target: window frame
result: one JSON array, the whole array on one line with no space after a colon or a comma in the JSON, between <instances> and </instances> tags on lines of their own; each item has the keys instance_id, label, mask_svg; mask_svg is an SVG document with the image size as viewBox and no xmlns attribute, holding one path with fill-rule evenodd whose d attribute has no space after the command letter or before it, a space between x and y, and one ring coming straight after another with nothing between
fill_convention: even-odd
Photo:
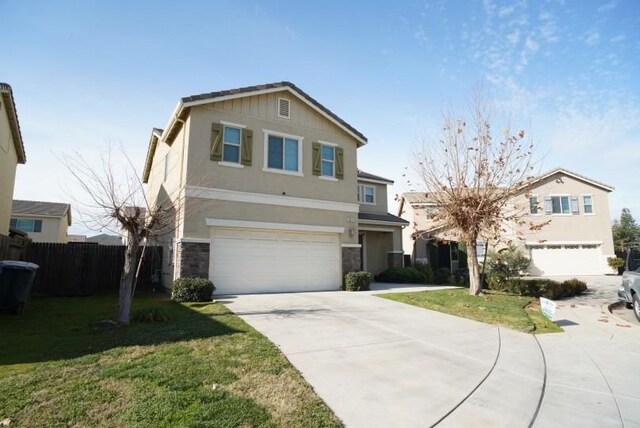
<instances>
[{"instance_id":1,"label":"window frame","mask_svg":"<svg viewBox=\"0 0 640 428\"><path fill-rule=\"evenodd\" d=\"M549 198L551 198L552 209L550 215L557 216L569 216L573 215L571 208L571 196L567 194L557 194L553 195L549 195ZM561 212L557 213L553 212L553 199L555 198L559 198ZM562 198L566 198L567 199L568 207L568 211L566 212L565 213L562 204Z\"/></svg>"},{"instance_id":2,"label":"window frame","mask_svg":"<svg viewBox=\"0 0 640 428\"><path fill-rule=\"evenodd\" d=\"M266 172L303 177L303 143L304 137L272 130L264 129L263 128L264 138L263 150L264 154L263 171ZM269 167L269 137L283 138L283 168L281 169ZM295 171L285 169L285 159L286 155L285 148L285 139L296 140L298 149L297 163L298 169Z\"/></svg>"},{"instance_id":3,"label":"window frame","mask_svg":"<svg viewBox=\"0 0 640 428\"><path fill-rule=\"evenodd\" d=\"M531 194L528 199L529 199L529 215L536 216L537 216L541 215L541 211L545 211L543 206L541 210L540 204L538 200L538 195L536 194ZM532 207L533 209L532 203L532 199L535 199L536 209L536 213L532 212Z\"/></svg>"},{"instance_id":4,"label":"window frame","mask_svg":"<svg viewBox=\"0 0 640 428\"><path fill-rule=\"evenodd\" d=\"M40 219L25 218L15 217L10 217L10 226L18 230L22 231L26 233L42 233L42 229L43 221ZM31 226L30 230L25 229L18 227L19 221L26 221L31 222ZM39 223L39 230L35 230L38 229L35 225ZM11 225L13 223L16 225Z\"/></svg>"},{"instance_id":5,"label":"window frame","mask_svg":"<svg viewBox=\"0 0 640 428\"><path fill-rule=\"evenodd\" d=\"M235 124L220 122L223 126L222 135L222 159L219 163L230 165L230 164L237 165L241 165L243 136L243 128ZM237 130L239 131L239 140L237 145L233 143L225 141L225 132L227 128ZM238 147L238 160L236 161L225 159L225 147L226 145Z\"/></svg>"},{"instance_id":6,"label":"window frame","mask_svg":"<svg viewBox=\"0 0 640 428\"><path fill-rule=\"evenodd\" d=\"M594 199L593 194L582 194L581 196L583 208L583 214L586 215L595 215L594 204ZM591 202L590 206L591 208L591 212L587 212L586 208L587 206L585 203L585 197L586 197L590 198Z\"/></svg>"},{"instance_id":7,"label":"window frame","mask_svg":"<svg viewBox=\"0 0 640 428\"><path fill-rule=\"evenodd\" d=\"M358 186L358 202L365 205L376 205L376 190L375 186L360 184ZM367 202L366 199L366 188L370 188L373 190L372 195L372 202Z\"/></svg>"},{"instance_id":8,"label":"window frame","mask_svg":"<svg viewBox=\"0 0 640 428\"><path fill-rule=\"evenodd\" d=\"M319 178L324 179L333 180L337 180L336 175L336 149L338 146L337 144L325 141L317 141L320 145L320 173ZM332 160L325 160L323 157L323 148L325 147L331 148L333 154L332 156ZM331 162L332 166L332 175L325 175L323 169L323 162Z\"/></svg>"}]
</instances>

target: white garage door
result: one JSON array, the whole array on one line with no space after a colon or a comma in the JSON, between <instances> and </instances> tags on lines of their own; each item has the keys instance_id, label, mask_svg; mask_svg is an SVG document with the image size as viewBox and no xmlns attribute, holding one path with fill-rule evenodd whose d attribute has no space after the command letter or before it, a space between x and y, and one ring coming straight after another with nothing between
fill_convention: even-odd
<instances>
[{"instance_id":1,"label":"white garage door","mask_svg":"<svg viewBox=\"0 0 640 428\"><path fill-rule=\"evenodd\" d=\"M603 273L601 264L602 254L600 246L592 245L542 245L530 247L531 255L531 271L533 275L599 275Z\"/></svg>"},{"instance_id":2,"label":"white garage door","mask_svg":"<svg viewBox=\"0 0 640 428\"><path fill-rule=\"evenodd\" d=\"M223 229L215 227L212 232L210 271L210 277L216 288L215 294L229 294L334 290L339 289L341 267L339 238L336 233L310 233L270 230Z\"/></svg>"}]
</instances>

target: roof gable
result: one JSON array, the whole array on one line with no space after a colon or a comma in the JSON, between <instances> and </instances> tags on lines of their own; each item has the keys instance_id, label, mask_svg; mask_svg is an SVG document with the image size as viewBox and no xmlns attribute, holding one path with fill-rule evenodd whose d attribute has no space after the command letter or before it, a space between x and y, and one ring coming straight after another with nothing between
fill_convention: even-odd
<instances>
[{"instance_id":1,"label":"roof gable","mask_svg":"<svg viewBox=\"0 0 640 428\"><path fill-rule=\"evenodd\" d=\"M71 213L70 204L53 202L20 200L13 200L12 211L11 210L12 215L16 214L20 214L33 216L54 217L62 217L67 216L69 225L71 225Z\"/></svg>"},{"instance_id":2,"label":"roof gable","mask_svg":"<svg viewBox=\"0 0 640 428\"><path fill-rule=\"evenodd\" d=\"M582 175L560 167L558 167L551 170L545 172L539 175L533 179L529 184L534 185L547 178L551 177L556 174L563 174L590 185L599 188L608 192L612 192L615 188L606 184L594 180Z\"/></svg>"},{"instance_id":3,"label":"roof gable","mask_svg":"<svg viewBox=\"0 0 640 428\"><path fill-rule=\"evenodd\" d=\"M16 107L11 86L5 83L0 82L0 111L4 111L8 119L14 145L18 160L19 163L24 164L26 163L26 156L19 123Z\"/></svg>"}]
</instances>

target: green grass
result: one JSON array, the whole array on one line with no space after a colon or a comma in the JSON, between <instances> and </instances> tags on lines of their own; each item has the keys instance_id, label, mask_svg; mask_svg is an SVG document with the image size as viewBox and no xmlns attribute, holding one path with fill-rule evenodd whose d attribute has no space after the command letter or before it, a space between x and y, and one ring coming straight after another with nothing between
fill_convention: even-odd
<instances>
[{"instance_id":1,"label":"green grass","mask_svg":"<svg viewBox=\"0 0 640 428\"><path fill-rule=\"evenodd\" d=\"M377 296L416 306L478 321L508 327L520 331L537 334L559 332L563 331L560 327L542 315L537 299L528 297L510 295L489 291L480 296L470 296L467 289L450 289L446 290L383 294Z\"/></svg>"},{"instance_id":2,"label":"green grass","mask_svg":"<svg viewBox=\"0 0 640 428\"><path fill-rule=\"evenodd\" d=\"M21 316L0 315L0 420L11 418L11 427L59 426L152 427L204 426L209 427L324 427L341 426L336 418L274 345L219 303L177 304L162 296L136 296L133 309L153 308L151 312L166 315L155 318L170 320L162 322L137 322L127 327L100 326L99 322L114 315L117 303L115 295L77 298L33 298Z\"/></svg>"}]
</instances>

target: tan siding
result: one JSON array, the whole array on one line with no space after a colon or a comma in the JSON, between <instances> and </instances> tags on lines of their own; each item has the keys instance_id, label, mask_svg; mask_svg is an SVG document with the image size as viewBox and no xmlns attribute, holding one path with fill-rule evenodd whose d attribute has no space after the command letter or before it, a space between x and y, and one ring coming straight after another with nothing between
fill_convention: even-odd
<instances>
[{"instance_id":1,"label":"tan siding","mask_svg":"<svg viewBox=\"0 0 640 428\"><path fill-rule=\"evenodd\" d=\"M8 235L8 233L14 189L17 164L17 156L14 145L12 135L10 130L5 108L3 106L0 110L0 234Z\"/></svg>"}]
</instances>

